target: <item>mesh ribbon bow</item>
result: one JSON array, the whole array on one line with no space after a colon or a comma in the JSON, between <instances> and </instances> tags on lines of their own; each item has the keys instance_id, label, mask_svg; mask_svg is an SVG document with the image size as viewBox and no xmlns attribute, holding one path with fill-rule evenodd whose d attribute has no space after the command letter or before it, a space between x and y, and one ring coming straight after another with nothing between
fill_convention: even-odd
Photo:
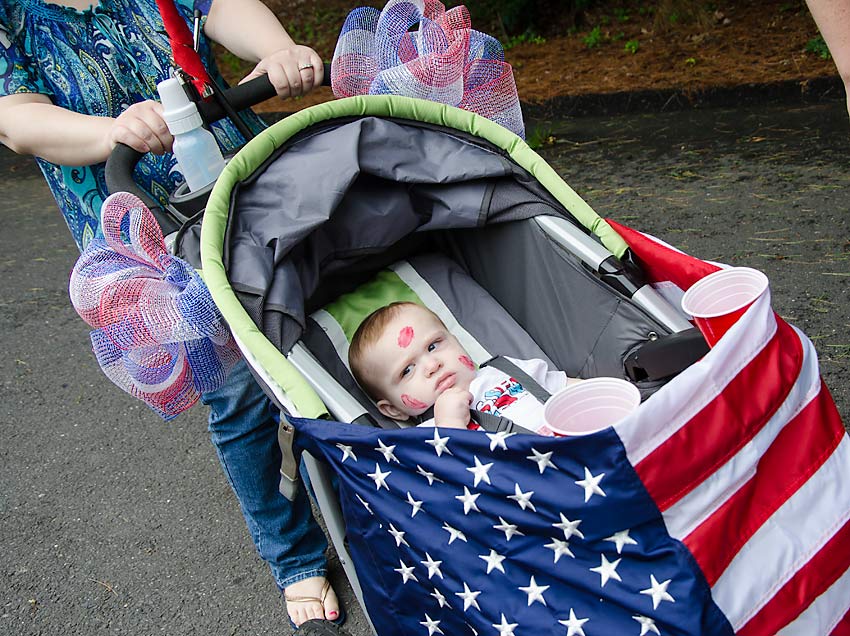
<instances>
[{"instance_id":1,"label":"mesh ribbon bow","mask_svg":"<svg viewBox=\"0 0 850 636\"><path fill-rule=\"evenodd\" d=\"M119 387L143 401L164 419L169 420L196 403L202 393L222 386L229 370L240 356L232 337L199 274L186 262L168 253L161 230L150 212L136 196L124 192L111 195L104 202L101 213L104 237L92 239L72 270L69 289L72 303L80 316L92 327L91 340L96 358L104 373Z\"/></svg>"},{"instance_id":2,"label":"mesh ribbon bow","mask_svg":"<svg viewBox=\"0 0 850 636\"><path fill-rule=\"evenodd\" d=\"M368 7L356 8L346 19L336 46L331 69L332 89L336 97L370 94L395 94L441 102L477 113L500 124L524 138L524 127L520 105L511 66L504 61L504 52L500 43L489 35L473 30L468 10L463 5L447 10L438 0L389 0L382 11ZM416 24L419 30L409 31Z\"/></svg>"}]
</instances>

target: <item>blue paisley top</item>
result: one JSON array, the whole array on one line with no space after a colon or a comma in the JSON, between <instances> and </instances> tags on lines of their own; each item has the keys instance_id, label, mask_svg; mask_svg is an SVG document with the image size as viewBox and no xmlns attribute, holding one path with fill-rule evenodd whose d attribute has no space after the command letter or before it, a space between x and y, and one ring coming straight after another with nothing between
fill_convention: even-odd
<instances>
[{"instance_id":1,"label":"blue paisley top","mask_svg":"<svg viewBox=\"0 0 850 636\"><path fill-rule=\"evenodd\" d=\"M148 99L158 99L156 84L169 76L171 50L154 0L93 0L94 7L81 11L40 0L0 0L0 95L27 92L46 94L57 106L89 115L116 117L131 104ZM39 165L79 248L83 249L98 230L100 206L107 195L103 163L81 167L60 166L38 158ZM182 180L171 154L159 157L148 154L139 164L134 176L138 184L154 197L163 200ZM223 120L213 126L215 135L226 153L245 142L230 120ZM176 0L177 7L191 25L193 9L198 8L206 15L213 0ZM210 72L221 82L213 61L209 41L201 35L200 55ZM260 130L264 124L254 114L246 114L250 128Z\"/></svg>"}]
</instances>

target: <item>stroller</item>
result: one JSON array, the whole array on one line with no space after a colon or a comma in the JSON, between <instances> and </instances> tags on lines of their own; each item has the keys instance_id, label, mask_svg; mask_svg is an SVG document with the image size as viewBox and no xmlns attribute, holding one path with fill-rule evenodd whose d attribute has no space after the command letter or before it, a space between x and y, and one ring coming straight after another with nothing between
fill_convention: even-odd
<instances>
[{"instance_id":1,"label":"stroller","mask_svg":"<svg viewBox=\"0 0 850 636\"><path fill-rule=\"evenodd\" d=\"M774 317L767 298L756 303L711 352L684 316L640 278L640 269L622 234L657 281L660 262L650 254L691 258L600 218L531 150L507 130L471 113L435 103L394 96L365 96L315 106L281 121L241 151L219 179L207 203L201 234L201 260L207 284L257 378L281 409L282 491L294 488L295 456L290 450L296 431L325 520L344 567L378 634L425 633L551 633L560 624L579 634L592 599L599 633L621 633L627 623L644 633L771 633L817 633L845 618L847 556L837 546L850 505L848 486L828 480L827 464L846 472L848 448L843 428L818 374L813 349L804 336ZM423 429L403 429L381 416L352 379L347 367L347 344L360 321L378 305L411 298L434 309L479 364L497 355L541 359L572 376L629 378L640 390L646 402L618 426L585 438L553 439L499 432L456 431L449 438ZM511 476L487 493L490 517L471 519L459 504L473 463L494 463ZM589 476L624 483L624 489L568 505L560 495ZM741 411L742 394L760 382L754 359L762 373L773 364L787 380L764 390L757 409ZM622 569L653 564L631 595L606 585L622 558ZM502 587L487 588L494 572L481 570L489 548L516 561ZM717 267L692 259L688 267L667 274L682 289ZM536 516L521 519L503 505L515 494L537 493ZM788 475L765 470L800 447L823 453L824 465L799 452ZM548 452L557 470L511 474L511 467ZM803 574L814 562L830 563L830 576L811 587ZM797 546L792 528L805 520L820 540ZM789 491L825 516L786 510ZM771 564L760 578L751 567L767 555ZM628 555L634 544L653 545L651 552ZM421 494L437 482L444 498ZM568 552L585 567L565 568ZM392 471L399 481L389 486L379 477ZM741 539L720 546L734 527ZM412 528L419 505L429 514ZM433 450L448 443L451 459ZM532 550L533 539L553 552Z\"/></svg>"},{"instance_id":2,"label":"stroller","mask_svg":"<svg viewBox=\"0 0 850 636\"><path fill-rule=\"evenodd\" d=\"M350 582L377 634L595 633L718 634L828 633L848 626L846 524L850 511L850 487L845 479L850 449L807 338L772 315L768 297L760 298L710 352L701 335L663 294L682 290L716 268L598 217L518 136L475 114L433 102L389 95L352 97L308 108L267 129L232 159L208 196L200 232L190 213L174 239L176 253L203 270L205 281L253 373L280 410L281 492L296 488L298 450L302 451L323 517ZM493 428L487 432L404 429L382 416L353 380L347 366L347 346L358 325L374 308L395 300L421 301L439 315L479 365L494 357L538 358L574 377L626 377L640 389L645 403L617 426L582 438L553 439ZM131 189L132 157L111 160L112 190ZM473 484L470 468L492 465L493 481ZM762 386L757 404L744 408L744 396ZM766 370L775 370L776 382L765 382Z\"/></svg>"}]
</instances>

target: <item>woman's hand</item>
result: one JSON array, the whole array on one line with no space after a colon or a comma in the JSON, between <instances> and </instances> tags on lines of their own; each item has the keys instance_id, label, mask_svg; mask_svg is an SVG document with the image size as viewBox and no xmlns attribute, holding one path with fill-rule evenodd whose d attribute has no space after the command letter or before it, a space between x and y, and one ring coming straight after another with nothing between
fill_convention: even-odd
<instances>
[{"instance_id":1,"label":"woman's hand","mask_svg":"<svg viewBox=\"0 0 850 636\"><path fill-rule=\"evenodd\" d=\"M106 143L109 153L119 142L127 145L142 153L151 153L160 155L172 150L173 138L162 116L163 108L159 102L149 100L133 104L117 117L108 132Z\"/></svg>"},{"instance_id":2,"label":"woman's hand","mask_svg":"<svg viewBox=\"0 0 850 636\"><path fill-rule=\"evenodd\" d=\"M301 45L295 45L291 47L279 50L262 59L256 66L251 73L241 80L240 84L260 76L266 74L280 98L294 97L307 94L315 87L322 85L324 68L321 58L312 48Z\"/></svg>"}]
</instances>

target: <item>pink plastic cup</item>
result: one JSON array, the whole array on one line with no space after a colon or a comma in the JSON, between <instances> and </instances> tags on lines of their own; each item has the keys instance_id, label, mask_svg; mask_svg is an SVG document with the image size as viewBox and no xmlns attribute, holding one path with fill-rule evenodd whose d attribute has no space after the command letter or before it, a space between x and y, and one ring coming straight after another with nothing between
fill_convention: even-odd
<instances>
[{"instance_id":1,"label":"pink plastic cup","mask_svg":"<svg viewBox=\"0 0 850 636\"><path fill-rule=\"evenodd\" d=\"M768 288L768 279L765 274L755 269L744 267L733 267L715 272L705 277L690 287L684 295L681 302L682 308L687 314L691 315L710 347L714 346L727 331Z\"/></svg>"},{"instance_id":2,"label":"pink plastic cup","mask_svg":"<svg viewBox=\"0 0 850 636\"><path fill-rule=\"evenodd\" d=\"M576 436L587 435L604 429L617 423L634 411L640 405L640 392L633 384L621 379L605 377L598 377L571 384L553 395L547 400L543 412L545 423L538 433L546 435L563 436Z\"/></svg>"}]
</instances>

